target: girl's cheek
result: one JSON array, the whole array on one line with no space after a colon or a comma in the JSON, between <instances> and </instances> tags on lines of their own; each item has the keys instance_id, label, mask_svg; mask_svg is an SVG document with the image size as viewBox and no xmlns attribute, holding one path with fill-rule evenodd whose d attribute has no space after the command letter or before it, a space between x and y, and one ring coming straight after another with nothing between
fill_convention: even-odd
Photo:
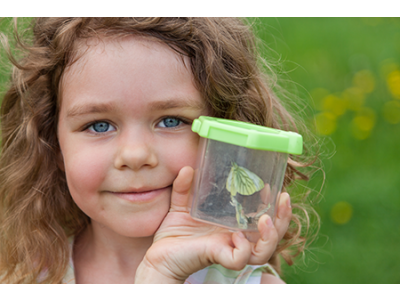
<instances>
[{"instance_id":1,"label":"girl's cheek","mask_svg":"<svg viewBox=\"0 0 400 300\"><path fill-rule=\"evenodd\" d=\"M97 190L100 186L106 175L106 170L107 170L105 157L98 152L94 151L86 151L82 150L82 151L73 155L69 159L66 164L66 175L68 184L72 194L74 192L85 194L89 193L94 190Z\"/></svg>"},{"instance_id":2,"label":"girl's cheek","mask_svg":"<svg viewBox=\"0 0 400 300\"><path fill-rule=\"evenodd\" d=\"M175 170L176 168L177 173L185 166L190 166L194 169L196 166L197 152L199 141L198 135L193 134L190 138L183 141L182 142L179 147L173 147L174 151L171 151L169 161L174 162Z\"/></svg>"}]
</instances>

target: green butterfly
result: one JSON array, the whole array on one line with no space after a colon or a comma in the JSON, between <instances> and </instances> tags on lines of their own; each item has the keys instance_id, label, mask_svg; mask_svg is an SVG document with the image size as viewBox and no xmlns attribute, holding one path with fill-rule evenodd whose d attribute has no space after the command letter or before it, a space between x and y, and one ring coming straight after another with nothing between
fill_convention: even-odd
<instances>
[{"instance_id":1,"label":"green butterfly","mask_svg":"<svg viewBox=\"0 0 400 300\"><path fill-rule=\"evenodd\" d=\"M259 191L264 188L264 182L255 174L247 169L243 167L239 167L235 162L232 162L232 166L227 178L226 185L226 189L230 192L231 196L231 205L235 206L236 212L236 218L240 229L246 229L249 219L244 213L242 206L235 198L236 194L245 195L251 195Z\"/></svg>"},{"instance_id":2,"label":"green butterfly","mask_svg":"<svg viewBox=\"0 0 400 300\"><path fill-rule=\"evenodd\" d=\"M239 167L235 162L232 162L232 166L226 182L226 189L230 192L233 197L238 193L242 195L251 195L261 190L264 186L264 182L255 174L247 169L243 167Z\"/></svg>"}]
</instances>

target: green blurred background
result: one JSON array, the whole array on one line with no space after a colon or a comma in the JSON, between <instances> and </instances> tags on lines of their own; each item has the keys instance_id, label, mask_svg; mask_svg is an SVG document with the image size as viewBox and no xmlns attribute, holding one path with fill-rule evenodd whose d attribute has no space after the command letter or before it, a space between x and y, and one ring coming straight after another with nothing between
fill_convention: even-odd
<instances>
[{"instance_id":1,"label":"green blurred background","mask_svg":"<svg viewBox=\"0 0 400 300\"><path fill-rule=\"evenodd\" d=\"M265 55L281 65L286 74L281 74L293 88L292 92L310 106L303 113L307 123L319 135L326 178L323 193L315 207L321 218L320 236L307 250L305 256L301 258L291 267L284 265L284 280L289 283L400 283L400 160L398 155L400 143L400 18L260 18L252 21L258 35L270 49ZM311 181L311 186L318 187L322 181L322 173L317 171ZM1 88L4 92L4 84L8 77L3 64L0 74ZM0 24L0 31L9 25L4 20ZM4 64L4 51L0 61Z\"/></svg>"},{"instance_id":2,"label":"green blurred background","mask_svg":"<svg viewBox=\"0 0 400 300\"><path fill-rule=\"evenodd\" d=\"M274 52L267 55L280 60L285 72L283 77L296 83L294 94L308 103L310 109L306 110L306 122L315 125L313 129L321 138L322 159L326 175L323 193L316 208L321 218L320 236L295 266L284 266L284 278L289 283L400 283L400 75L400 18L264 18L255 20L257 34ZM316 187L321 183L322 173L317 171L312 181Z\"/></svg>"}]
</instances>

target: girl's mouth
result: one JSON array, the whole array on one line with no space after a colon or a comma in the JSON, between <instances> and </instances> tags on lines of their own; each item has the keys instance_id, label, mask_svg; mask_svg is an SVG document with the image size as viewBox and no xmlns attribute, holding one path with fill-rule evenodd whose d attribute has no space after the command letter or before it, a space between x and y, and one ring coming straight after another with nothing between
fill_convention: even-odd
<instances>
[{"instance_id":1,"label":"girl's mouth","mask_svg":"<svg viewBox=\"0 0 400 300\"><path fill-rule=\"evenodd\" d=\"M170 190L172 186L171 185L166 187L158 189L149 190L133 192L110 192L114 195L122 199L126 200L130 202L139 203L143 203L150 202L157 197L163 193L164 193Z\"/></svg>"}]
</instances>

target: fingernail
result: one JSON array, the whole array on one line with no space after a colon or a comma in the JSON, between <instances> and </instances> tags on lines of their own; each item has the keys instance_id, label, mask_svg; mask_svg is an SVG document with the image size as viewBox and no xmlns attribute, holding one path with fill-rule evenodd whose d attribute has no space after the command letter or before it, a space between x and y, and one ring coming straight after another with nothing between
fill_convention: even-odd
<instances>
[{"instance_id":1,"label":"fingernail","mask_svg":"<svg viewBox=\"0 0 400 300\"><path fill-rule=\"evenodd\" d=\"M265 222L266 223L268 228L272 228L273 227L273 223L272 220L268 214ZM270 233L267 229L267 231L265 231L261 234L261 238L263 241L267 241Z\"/></svg>"},{"instance_id":2,"label":"fingernail","mask_svg":"<svg viewBox=\"0 0 400 300\"><path fill-rule=\"evenodd\" d=\"M282 198L281 201L283 203L279 203L278 216L281 220L284 215L283 214L283 210L280 208L283 208L284 205L290 209L291 208L290 195L287 193L286 192L283 196L283 200Z\"/></svg>"},{"instance_id":3,"label":"fingernail","mask_svg":"<svg viewBox=\"0 0 400 300\"><path fill-rule=\"evenodd\" d=\"M288 208L291 208L290 197L288 193L284 193L283 195L282 204L279 205L284 205L284 202Z\"/></svg>"},{"instance_id":4,"label":"fingernail","mask_svg":"<svg viewBox=\"0 0 400 300\"><path fill-rule=\"evenodd\" d=\"M271 218L269 218L271 217L267 215L267 218L266 223L268 227L272 228L274 226Z\"/></svg>"},{"instance_id":5,"label":"fingernail","mask_svg":"<svg viewBox=\"0 0 400 300\"><path fill-rule=\"evenodd\" d=\"M245 238L244 234L240 231L238 232L237 232L239 237L241 238Z\"/></svg>"},{"instance_id":6,"label":"fingernail","mask_svg":"<svg viewBox=\"0 0 400 300\"><path fill-rule=\"evenodd\" d=\"M290 195L288 193L287 196L286 204L288 208L292 208L291 207Z\"/></svg>"}]
</instances>

